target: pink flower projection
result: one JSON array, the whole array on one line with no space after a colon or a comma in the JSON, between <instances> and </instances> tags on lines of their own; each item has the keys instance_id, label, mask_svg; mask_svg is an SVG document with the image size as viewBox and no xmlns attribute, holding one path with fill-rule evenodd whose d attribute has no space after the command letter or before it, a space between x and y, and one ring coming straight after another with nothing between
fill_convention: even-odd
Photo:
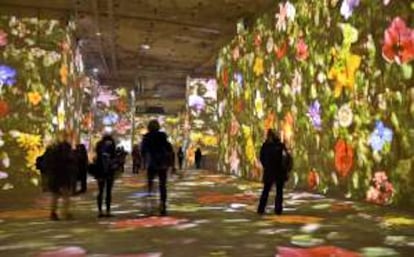
<instances>
[{"instance_id":1,"label":"pink flower projection","mask_svg":"<svg viewBox=\"0 0 414 257\"><path fill-rule=\"evenodd\" d=\"M303 38L300 38L297 43L296 46L296 59L300 61L302 61L306 60L309 56L309 54L308 47Z\"/></svg>"},{"instance_id":2,"label":"pink flower projection","mask_svg":"<svg viewBox=\"0 0 414 257\"><path fill-rule=\"evenodd\" d=\"M373 203L380 204L389 204L391 201L395 190L391 182L389 181L385 171L377 171L374 175L371 182L371 186L368 190L366 196L366 200Z\"/></svg>"},{"instance_id":3,"label":"pink flower projection","mask_svg":"<svg viewBox=\"0 0 414 257\"><path fill-rule=\"evenodd\" d=\"M363 257L359 253L351 251L334 246L317 246L319 247L305 248L282 247L277 247L278 254L274 256L282 257L334 257L332 256L339 257Z\"/></svg>"},{"instance_id":4,"label":"pink flower projection","mask_svg":"<svg viewBox=\"0 0 414 257\"><path fill-rule=\"evenodd\" d=\"M121 119L120 121L115 124L115 129L117 132L118 133L122 135L126 134L129 129L131 129L131 122L125 119Z\"/></svg>"},{"instance_id":5,"label":"pink flower projection","mask_svg":"<svg viewBox=\"0 0 414 257\"><path fill-rule=\"evenodd\" d=\"M118 99L118 96L114 94L111 90L102 88L99 91L98 95L96 98L96 102L100 102L104 104L107 107L109 107L111 102Z\"/></svg>"},{"instance_id":6,"label":"pink flower projection","mask_svg":"<svg viewBox=\"0 0 414 257\"><path fill-rule=\"evenodd\" d=\"M8 42L7 37L8 36L7 33L2 30L0 30L0 47L7 45Z\"/></svg>"},{"instance_id":7,"label":"pink flower projection","mask_svg":"<svg viewBox=\"0 0 414 257\"><path fill-rule=\"evenodd\" d=\"M36 257L85 257L87 256L86 252L87 254L86 250L80 247L74 246L68 246L70 247L66 247L55 250L43 252L37 255Z\"/></svg>"},{"instance_id":8,"label":"pink flower projection","mask_svg":"<svg viewBox=\"0 0 414 257\"><path fill-rule=\"evenodd\" d=\"M399 64L403 63L407 63L414 59L414 29L410 29L402 18L396 17L392 22L390 26L385 30L384 35L384 41L382 49L382 54L385 60L389 62L396 62Z\"/></svg>"},{"instance_id":9,"label":"pink flower projection","mask_svg":"<svg viewBox=\"0 0 414 257\"><path fill-rule=\"evenodd\" d=\"M161 227L177 225L189 221L186 219L182 219L171 217L157 217L153 216L153 217L142 218L138 219L132 219L122 220L115 222L113 226L116 228L121 228L119 229L128 228L140 228Z\"/></svg>"}]
</instances>

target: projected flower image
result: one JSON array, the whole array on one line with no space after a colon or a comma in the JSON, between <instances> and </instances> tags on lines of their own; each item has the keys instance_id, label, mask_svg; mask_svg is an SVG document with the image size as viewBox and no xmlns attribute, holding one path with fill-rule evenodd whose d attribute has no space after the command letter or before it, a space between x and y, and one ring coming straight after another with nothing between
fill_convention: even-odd
<instances>
[{"instance_id":1,"label":"projected flower image","mask_svg":"<svg viewBox=\"0 0 414 257\"><path fill-rule=\"evenodd\" d=\"M217 62L219 134L219 166L225 172L260 180L261 169L256 156L265 138L267 128L274 128L291 149L294 157L294 166L289 186L306 188L327 194L340 191L345 197L369 201L378 204L392 204L404 206L413 206L414 182L410 164L414 157L414 150L410 146L414 139L412 131L414 103L412 91L414 48L414 37L412 21L412 4L408 1L366 1L352 0L330 1L285 1L275 4L274 9L257 18L248 29L239 29L236 37L220 51ZM375 175L378 170L387 170L386 177ZM367 21L375 21L374 27Z\"/></svg>"}]
</instances>

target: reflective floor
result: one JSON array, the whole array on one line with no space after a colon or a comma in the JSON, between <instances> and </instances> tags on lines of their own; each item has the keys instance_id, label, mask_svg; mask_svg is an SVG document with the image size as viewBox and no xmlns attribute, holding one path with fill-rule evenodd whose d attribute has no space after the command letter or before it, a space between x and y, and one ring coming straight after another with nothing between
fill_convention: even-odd
<instances>
[{"instance_id":1,"label":"reflective floor","mask_svg":"<svg viewBox=\"0 0 414 257\"><path fill-rule=\"evenodd\" d=\"M182 256L279 256L283 257L336 256L414 256L414 215L363 203L330 199L320 195L303 192L285 192L285 213L281 216L271 215L271 202L269 202L268 215L258 216L255 212L261 185L205 171L188 171L170 179L169 190L169 217L158 217L156 197L148 197L145 191L145 177L141 175L137 177L126 174L116 182L114 189L113 210L114 218L97 219L94 197L97 188L92 180L89 186L88 194L73 198L73 208L74 219L69 221L49 221L49 198L46 194L32 193L28 197L16 194L1 200L0 213L0 256L125 256L135 257Z\"/></svg>"}]
</instances>

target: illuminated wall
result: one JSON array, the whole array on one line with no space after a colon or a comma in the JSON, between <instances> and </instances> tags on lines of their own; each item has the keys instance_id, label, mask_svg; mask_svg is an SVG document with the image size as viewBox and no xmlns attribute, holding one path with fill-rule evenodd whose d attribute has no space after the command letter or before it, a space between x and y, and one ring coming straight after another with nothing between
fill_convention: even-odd
<instances>
[{"instance_id":1,"label":"illuminated wall","mask_svg":"<svg viewBox=\"0 0 414 257\"><path fill-rule=\"evenodd\" d=\"M39 175L35 167L36 157L42 153L46 144L50 143L54 138L56 131L66 128L73 129L75 125L74 118L78 85L75 74L79 72L81 67L75 65L74 56L72 49L76 48L72 45L70 36L74 28L73 24L63 25L57 20L40 20L36 18L19 18L0 16L0 189L6 190L32 183L37 186Z\"/></svg>"},{"instance_id":2,"label":"illuminated wall","mask_svg":"<svg viewBox=\"0 0 414 257\"><path fill-rule=\"evenodd\" d=\"M258 153L268 128L278 128L285 142L293 149L295 162L290 184L325 193L339 193L348 198L361 199L380 204L395 203L413 205L414 183L413 165L414 155L414 90L413 85L414 33L414 1L342 1L300 0L279 3L273 12L261 17L246 31L243 23L238 23L238 34L229 45L222 49L217 62L218 92L218 112L220 123L220 168L224 171L251 178L261 179L261 168L258 159Z\"/></svg>"},{"instance_id":3,"label":"illuminated wall","mask_svg":"<svg viewBox=\"0 0 414 257\"><path fill-rule=\"evenodd\" d=\"M195 151L198 146L204 154L216 153L217 149L217 83L215 79L207 78L187 78L187 113L185 119L185 126L186 138L187 140L185 146L189 164L189 165L193 164Z\"/></svg>"}]
</instances>

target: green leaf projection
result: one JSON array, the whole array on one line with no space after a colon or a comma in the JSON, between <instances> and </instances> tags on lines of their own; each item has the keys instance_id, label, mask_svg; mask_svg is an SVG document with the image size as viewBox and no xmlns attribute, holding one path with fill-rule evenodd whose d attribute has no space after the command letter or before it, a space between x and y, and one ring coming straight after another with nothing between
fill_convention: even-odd
<instances>
[{"instance_id":1,"label":"green leaf projection","mask_svg":"<svg viewBox=\"0 0 414 257\"><path fill-rule=\"evenodd\" d=\"M289 182L294 186L324 193L335 193L351 199L362 199L379 204L393 204L413 206L414 180L414 151L412 145L414 141L414 84L413 74L414 46L413 1L358 1L299 0L278 3L272 11L258 18L247 30L243 22L238 23L238 35L221 50L217 62L219 134L220 169L241 176L257 179L261 177L261 166L258 160L258 153L268 128L275 128L294 154L294 168Z\"/></svg>"},{"instance_id":2,"label":"green leaf projection","mask_svg":"<svg viewBox=\"0 0 414 257\"><path fill-rule=\"evenodd\" d=\"M37 185L39 176L38 172L35 167L35 160L44 150L45 144L50 143L57 131L67 128L73 130L76 126L74 122L77 90L77 78L75 74L80 73L81 56L74 54L71 34L74 29L74 25L70 21L69 25L63 25L57 20L40 20L36 18L20 18L4 16L0 16L0 188L5 190L31 183Z\"/></svg>"}]
</instances>

